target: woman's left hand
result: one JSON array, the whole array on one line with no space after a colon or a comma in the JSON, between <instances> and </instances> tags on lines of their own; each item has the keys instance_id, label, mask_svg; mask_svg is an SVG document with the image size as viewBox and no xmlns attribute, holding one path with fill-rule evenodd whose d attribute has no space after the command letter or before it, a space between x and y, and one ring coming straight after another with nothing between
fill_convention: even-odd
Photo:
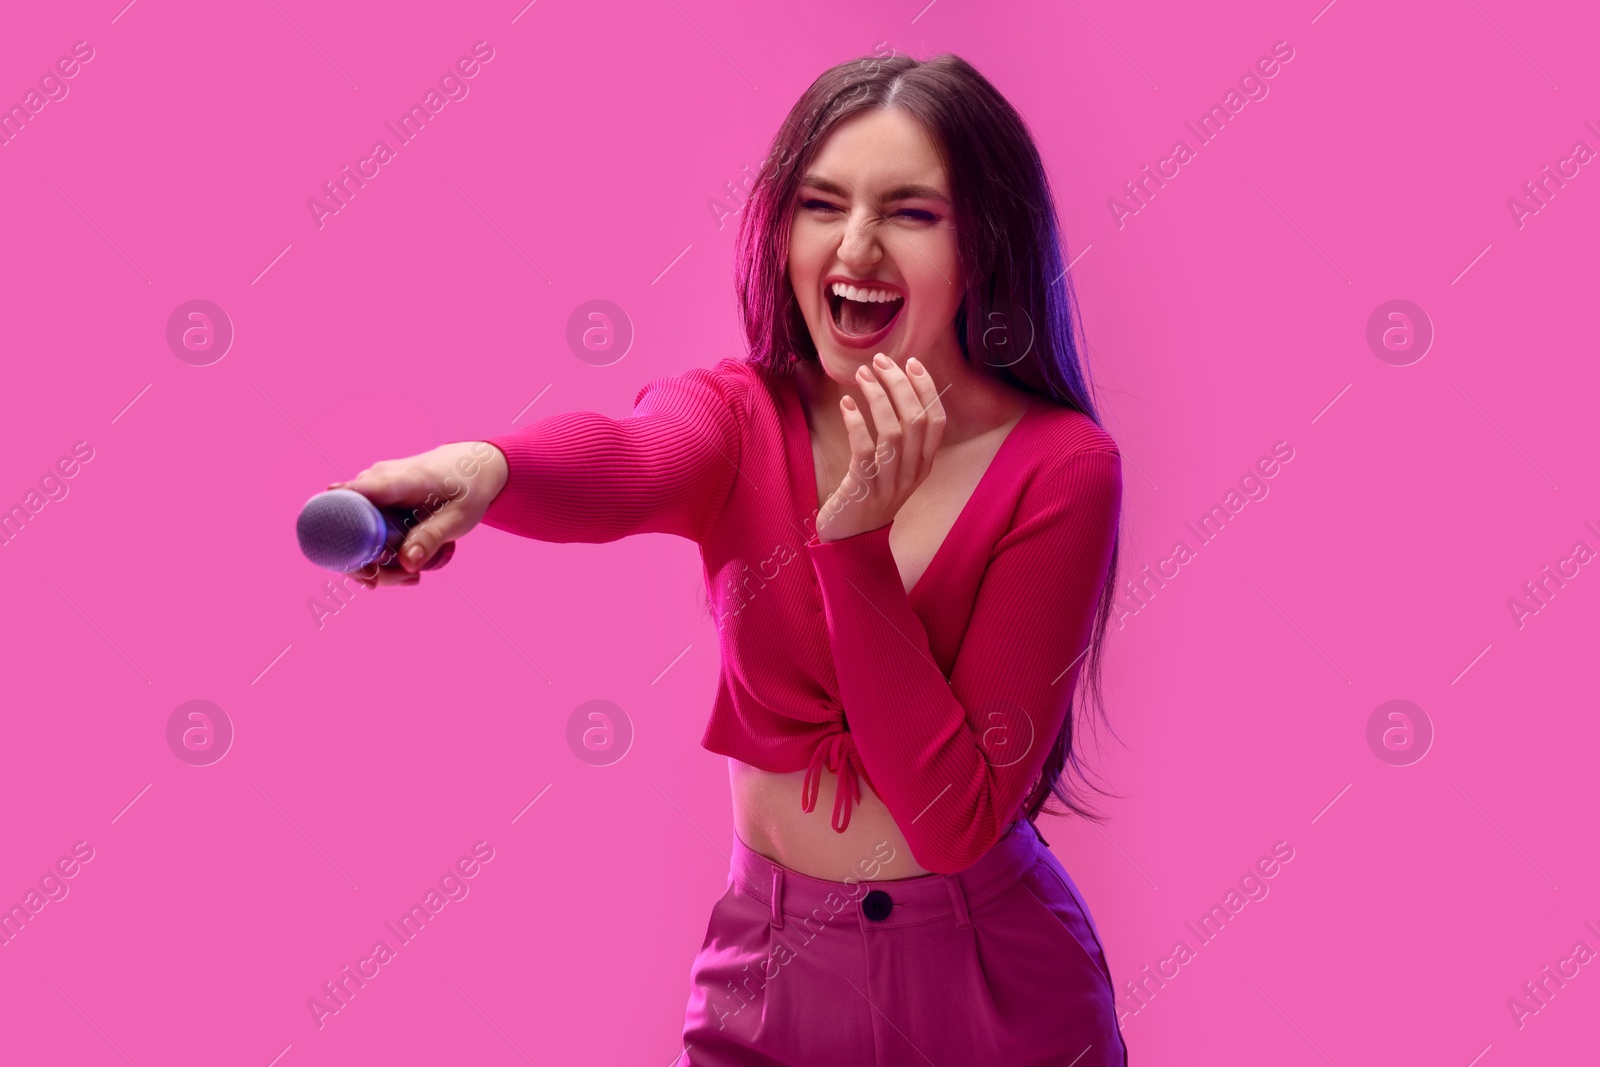
<instances>
[{"instance_id":1,"label":"woman's left hand","mask_svg":"<svg viewBox=\"0 0 1600 1067\"><path fill-rule=\"evenodd\" d=\"M830 542L887 525L930 472L946 422L937 386L919 360L908 358L905 371L881 352L870 365L858 370L857 383L869 405L876 440L851 396L843 397L840 406L852 451L850 467L839 486L819 510L816 526L819 541Z\"/></svg>"}]
</instances>

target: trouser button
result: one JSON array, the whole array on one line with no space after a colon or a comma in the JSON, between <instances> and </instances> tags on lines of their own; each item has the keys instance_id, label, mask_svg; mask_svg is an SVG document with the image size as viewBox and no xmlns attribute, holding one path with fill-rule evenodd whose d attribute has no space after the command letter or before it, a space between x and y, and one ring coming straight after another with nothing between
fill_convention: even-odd
<instances>
[{"instance_id":1,"label":"trouser button","mask_svg":"<svg viewBox=\"0 0 1600 1067\"><path fill-rule=\"evenodd\" d=\"M868 919L877 922L887 918L891 911L893 905L890 897L885 891L875 889L868 892L862 903L862 911Z\"/></svg>"}]
</instances>

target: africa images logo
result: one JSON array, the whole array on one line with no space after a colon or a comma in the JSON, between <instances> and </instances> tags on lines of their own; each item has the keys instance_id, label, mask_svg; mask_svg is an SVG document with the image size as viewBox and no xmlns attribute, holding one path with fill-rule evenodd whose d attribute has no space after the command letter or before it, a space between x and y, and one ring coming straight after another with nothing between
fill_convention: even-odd
<instances>
[{"instance_id":1,"label":"africa images logo","mask_svg":"<svg viewBox=\"0 0 1600 1067\"><path fill-rule=\"evenodd\" d=\"M415 902L396 921L383 924L396 940L393 948L383 937L375 941L368 956L356 959L354 969L346 963L337 977L323 983L323 995L309 997L305 1003L319 1031L325 1027L327 1017L336 1015L348 1007L354 996L396 958L398 949L412 942L448 904L465 900L471 890L467 880L476 877L485 865L495 858L495 850L485 839L474 843L472 855L460 857L438 880L438 888L429 887L420 903Z\"/></svg>"},{"instance_id":2,"label":"africa images logo","mask_svg":"<svg viewBox=\"0 0 1600 1067\"><path fill-rule=\"evenodd\" d=\"M420 103L415 102L395 123L386 122L385 126L396 138L396 147L409 145L449 103L464 101L471 92L466 80L475 77L495 56L494 49L484 40L473 45L473 57L461 56L452 69L448 69L438 78L438 89L429 88ZM397 157L396 149L381 137L373 143L369 156L358 159L354 171L345 163L340 178L327 180L323 187L327 200L308 198L307 206L318 229L325 228L325 219L342 211L369 180L378 176L382 167Z\"/></svg>"}]
</instances>

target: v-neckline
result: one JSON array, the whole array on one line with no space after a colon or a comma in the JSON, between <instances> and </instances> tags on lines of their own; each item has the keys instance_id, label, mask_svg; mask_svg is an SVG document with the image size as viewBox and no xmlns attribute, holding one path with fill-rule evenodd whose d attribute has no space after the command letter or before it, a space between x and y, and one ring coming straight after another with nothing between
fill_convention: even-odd
<instances>
[{"instance_id":1,"label":"v-neckline","mask_svg":"<svg viewBox=\"0 0 1600 1067\"><path fill-rule=\"evenodd\" d=\"M922 573L906 593L908 598L915 597L926 583L960 530L964 522L991 481L991 476L1020 430L1039 406L1039 400L1032 399L1020 417L1007 432L952 524L929 560ZM784 390L786 403L790 406L789 419L803 446L800 465L805 481L804 498L810 501L809 515L813 520L820 512L821 502L818 495L816 466L812 437L800 399L798 382L791 374ZM795 433L791 433L787 442L789 448L795 447Z\"/></svg>"}]
</instances>

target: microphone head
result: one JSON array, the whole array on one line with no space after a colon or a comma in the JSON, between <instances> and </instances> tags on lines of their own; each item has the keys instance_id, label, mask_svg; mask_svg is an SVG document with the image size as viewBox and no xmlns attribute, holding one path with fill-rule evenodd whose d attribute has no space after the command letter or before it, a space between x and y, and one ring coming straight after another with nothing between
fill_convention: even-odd
<instances>
[{"instance_id":1,"label":"microphone head","mask_svg":"<svg viewBox=\"0 0 1600 1067\"><path fill-rule=\"evenodd\" d=\"M299 545L306 558L319 567L340 572L357 571L381 556L388 536L385 518L377 506L355 490L341 488L326 491L313 496L304 506L297 519L296 529Z\"/></svg>"}]
</instances>

